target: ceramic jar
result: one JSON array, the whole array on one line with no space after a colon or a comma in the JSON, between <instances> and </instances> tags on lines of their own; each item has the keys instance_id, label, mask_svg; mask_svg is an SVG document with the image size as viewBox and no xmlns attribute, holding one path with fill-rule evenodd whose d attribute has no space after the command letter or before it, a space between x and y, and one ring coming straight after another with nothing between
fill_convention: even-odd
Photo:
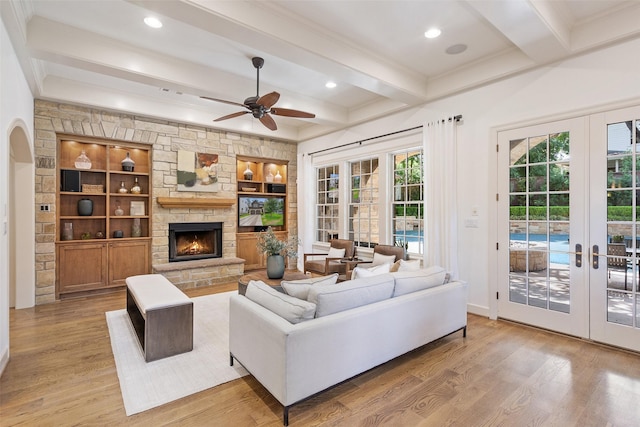
<instances>
[{"instance_id":1,"label":"ceramic jar","mask_svg":"<svg viewBox=\"0 0 640 427\"><path fill-rule=\"evenodd\" d=\"M91 216L93 212L93 201L90 199L85 199L87 198L83 199L80 199L77 204L77 209L79 217L80 216Z\"/></svg>"}]
</instances>

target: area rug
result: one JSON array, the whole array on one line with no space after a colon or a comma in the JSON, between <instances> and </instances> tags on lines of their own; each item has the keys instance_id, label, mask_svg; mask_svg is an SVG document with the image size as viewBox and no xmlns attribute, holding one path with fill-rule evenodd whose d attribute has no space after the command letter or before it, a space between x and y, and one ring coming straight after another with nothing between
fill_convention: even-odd
<instances>
[{"instance_id":1,"label":"area rug","mask_svg":"<svg viewBox=\"0 0 640 427\"><path fill-rule=\"evenodd\" d=\"M192 298L194 305L194 349L190 352L146 363L135 332L125 309L107 312L106 318L126 413L129 416L247 375L247 371L238 363L230 367L228 338L229 322L229 299L236 291Z\"/></svg>"}]
</instances>

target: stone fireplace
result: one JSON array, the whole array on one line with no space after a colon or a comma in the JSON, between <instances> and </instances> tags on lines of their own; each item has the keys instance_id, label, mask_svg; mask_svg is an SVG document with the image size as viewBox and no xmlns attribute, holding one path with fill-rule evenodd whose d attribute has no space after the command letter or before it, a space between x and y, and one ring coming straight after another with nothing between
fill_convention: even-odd
<instances>
[{"instance_id":1,"label":"stone fireplace","mask_svg":"<svg viewBox=\"0 0 640 427\"><path fill-rule=\"evenodd\" d=\"M169 223L169 262L175 262L216 258L222 258L222 230L223 226L222 222L189 222L187 223Z\"/></svg>"}]
</instances>

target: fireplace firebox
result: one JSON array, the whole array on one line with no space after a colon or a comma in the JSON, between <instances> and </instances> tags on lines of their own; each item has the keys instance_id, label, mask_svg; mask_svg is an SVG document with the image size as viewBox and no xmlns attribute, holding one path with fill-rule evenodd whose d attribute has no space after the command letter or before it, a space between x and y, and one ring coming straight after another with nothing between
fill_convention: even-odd
<instances>
[{"instance_id":1,"label":"fireplace firebox","mask_svg":"<svg viewBox=\"0 0 640 427\"><path fill-rule=\"evenodd\" d=\"M222 257L222 222L200 222L196 223L169 223L169 262L174 262Z\"/></svg>"}]
</instances>

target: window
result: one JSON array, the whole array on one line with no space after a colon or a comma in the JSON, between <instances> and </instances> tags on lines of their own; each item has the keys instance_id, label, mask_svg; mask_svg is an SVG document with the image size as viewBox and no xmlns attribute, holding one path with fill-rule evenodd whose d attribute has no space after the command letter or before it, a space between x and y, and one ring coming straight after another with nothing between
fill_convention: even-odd
<instances>
[{"instance_id":1,"label":"window","mask_svg":"<svg viewBox=\"0 0 640 427\"><path fill-rule=\"evenodd\" d=\"M423 254L424 248L423 172L423 152L420 148L398 153L393 156L394 173L393 192L393 223L392 228L394 245L405 246L407 253Z\"/></svg>"},{"instance_id":2,"label":"window","mask_svg":"<svg viewBox=\"0 0 640 427\"><path fill-rule=\"evenodd\" d=\"M317 241L326 242L333 238L338 238L339 222L339 165L317 168L317 185L318 191L317 195L316 216L317 223L316 230L316 237Z\"/></svg>"},{"instance_id":3,"label":"window","mask_svg":"<svg viewBox=\"0 0 640 427\"><path fill-rule=\"evenodd\" d=\"M349 222L349 239L354 241L356 246L365 247L374 247L379 241L379 200L378 196L379 184L378 158L349 162L350 171L349 208L348 218Z\"/></svg>"}]
</instances>

